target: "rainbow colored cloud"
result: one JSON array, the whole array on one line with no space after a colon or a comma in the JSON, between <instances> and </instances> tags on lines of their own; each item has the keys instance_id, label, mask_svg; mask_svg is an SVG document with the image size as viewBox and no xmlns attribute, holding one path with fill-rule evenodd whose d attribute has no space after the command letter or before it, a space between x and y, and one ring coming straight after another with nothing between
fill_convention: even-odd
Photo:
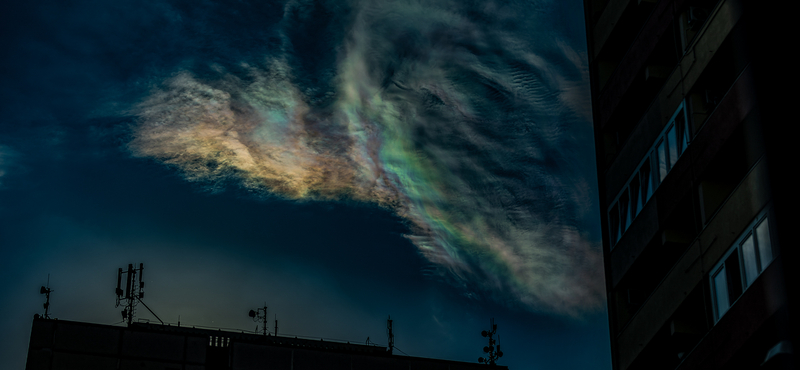
<instances>
[{"instance_id":1,"label":"rainbow colored cloud","mask_svg":"<svg viewBox=\"0 0 800 370\"><path fill-rule=\"evenodd\" d=\"M600 308L604 300L600 247L578 226L591 204L588 178L562 168L575 159L565 147L577 144L573 130L591 130L579 105L581 78L562 74L526 48L516 36L504 30L490 30L449 9L390 2L382 7L364 6L353 19L346 39L339 44L334 76L324 102L315 101L298 80L291 52L267 57L264 66L242 66L250 72L238 76L218 67L218 76L201 78L187 70L178 74L146 98L135 111L139 119L130 148L138 156L151 157L180 168L189 180L211 183L235 177L246 187L290 199L323 200L353 199L389 208L408 221L412 232L407 236L446 279L470 293L537 311L576 316ZM580 61L569 48L562 48L562 57L580 71ZM405 35L418 35L410 40L399 40Z\"/></svg>"}]
</instances>

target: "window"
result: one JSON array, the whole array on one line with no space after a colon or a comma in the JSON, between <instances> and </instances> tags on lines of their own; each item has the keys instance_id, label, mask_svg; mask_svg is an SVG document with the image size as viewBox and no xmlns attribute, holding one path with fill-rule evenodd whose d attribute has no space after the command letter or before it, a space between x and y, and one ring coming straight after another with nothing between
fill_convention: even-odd
<instances>
[{"instance_id":1,"label":"window","mask_svg":"<svg viewBox=\"0 0 800 370\"><path fill-rule=\"evenodd\" d=\"M213 336L209 336L209 346L212 347L228 347L230 344L230 338L226 337Z\"/></svg>"},{"instance_id":2,"label":"window","mask_svg":"<svg viewBox=\"0 0 800 370\"><path fill-rule=\"evenodd\" d=\"M742 294L756 279L774 259L774 252L771 240L769 221L767 212L763 212L743 233L721 260L711 271L709 278L711 287L712 301L715 323L720 319Z\"/></svg>"},{"instance_id":3,"label":"window","mask_svg":"<svg viewBox=\"0 0 800 370\"><path fill-rule=\"evenodd\" d=\"M662 182L689 145L690 135L685 102L682 102L667 124L643 159L638 167L609 208L608 213L611 249L617 243L644 206L650 199L658 185Z\"/></svg>"}]
</instances>

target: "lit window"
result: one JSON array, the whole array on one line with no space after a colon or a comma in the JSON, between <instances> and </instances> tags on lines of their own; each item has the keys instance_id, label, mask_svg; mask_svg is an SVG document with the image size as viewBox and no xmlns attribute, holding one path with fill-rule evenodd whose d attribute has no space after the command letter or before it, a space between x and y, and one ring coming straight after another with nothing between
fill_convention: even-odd
<instances>
[{"instance_id":1,"label":"lit window","mask_svg":"<svg viewBox=\"0 0 800 370\"><path fill-rule=\"evenodd\" d=\"M730 250L726 253L718 264L711 270L710 281L715 322L719 320L735 302L743 292L748 288L773 260L774 253L770 235L769 224L767 213L764 212L745 230Z\"/></svg>"}]
</instances>

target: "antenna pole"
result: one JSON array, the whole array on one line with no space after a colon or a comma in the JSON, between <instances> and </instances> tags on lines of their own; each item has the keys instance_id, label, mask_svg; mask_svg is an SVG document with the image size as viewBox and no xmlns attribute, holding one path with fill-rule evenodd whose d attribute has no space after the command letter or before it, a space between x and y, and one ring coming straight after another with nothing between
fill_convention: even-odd
<instances>
[{"instance_id":1,"label":"antenna pole","mask_svg":"<svg viewBox=\"0 0 800 370\"><path fill-rule=\"evenodd\" d=\"M255 310L249 310L249 317L255 322L261 321L263 325L262 326L262 334L266 337L268 332L267 321L268 316L267 313L267 307L265 301L263 308L258 308ZM276 336L277 334L277 318L275 324ZM256 326L256 331L257 333L258 326Z\"/></svg>"},{"instance_id":2,"label":"antenna pole","mask_svg":"<svg viewBox=\"0 0 800 370\"><path fill-rule=\"evenodd\" d=\"M50 303L49 302L50 294L53 290L49 288L49 282L50 274L48 274L47 285L40 288L40 294L45 294L46 298L46 302L43 305L43 306L45 310L44 315L43 317L46 319L50 319L49 310Z\"/></svg>"},{"instance_id":3,"label":"antenna pole","mask_svg":"<svg viewBox=\"0 0 800 370\"><path fill-rule=\"evenodd\" d=\"M393 326L392 328L393 320L391 320L390 316L388 316L387 323L388 346L387 352L388 351L390 355L391 354L393 353L394 343Z\"/></svg>"},{"instance_id":4,"label":"antenna pole","mask_svg":"<svg viewBox=\"0 0 800 370\"><path fill-rule=\"evenodd\" d=\"M496 334L497 326L494 322L494 318L492 318L490 322L490 331L485 330L480 333L484 337L488 337L489 341L489 345L483 348L483 352L488 354L487 358L481 357L478 360L479 363L484 363L488 365L494 366L499 358L503 356L503 353L500 349L499 343L495 348L496 341L492 336ZM498 337L499 340L499 334Z\"/></svg>"},{"instance_id":5,"label":"antenna pole","mask_svg":"<svg viewBox=\"0 0 800 370\"><path fill-rule=\"evenodd\" d=\"M49 288L49 284L50 274L48 274L47 284L46 295L45 312L45 318L49 319L50 318L49 313L49 299L51 291Z\"/></svg>"},{"instance_id":6,"label":"antenna pole","mask_svg":"<svg viewBox=\"0 0 800 370\"><path fill-rule=\"evenodd\" d=\"M115 291L116 295L116 303L115 307L119 307L124 299L124 308L121 312L123 320L129 325L133 323L135 312L135 308L138 303L142 303L153 316L163 325L164 323L142 300L144 294L143 263L140 263L139 267L135 268L133 264L128 264L128 269L124 272L122 268L118 268L117 286ZM124 291L122 288L122 275L126 273L126 283Z\"/></svg>"},{"instance_id":7,"label":"antenna pole","mask_svg":"<svg viewBox=\"0 0 800 370\"><path fill-rule=\"evenodd\" d=\"M278 322L276 314L274 320L275 330L274 330L276 337L278 334Z\"/></svg>"},{"instance_id":8,"label":"antenna pole","mask_svg":"<svg viewBox=\"0 0 800 370\"><path fill-rule=\"evenodd\" d=\"M49 311L49 304L50 306L49 299L51 290L47 289L46 294L46 301L44 305L45 311L44 316L47 320L48 319L50 318Z\"/></svg>"}]
</instances>

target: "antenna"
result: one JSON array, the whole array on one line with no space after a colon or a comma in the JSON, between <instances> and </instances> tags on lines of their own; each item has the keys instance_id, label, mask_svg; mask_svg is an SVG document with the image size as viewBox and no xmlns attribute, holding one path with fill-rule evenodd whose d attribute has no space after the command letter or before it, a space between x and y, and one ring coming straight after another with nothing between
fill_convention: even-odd
<instances>
[{"instance_id":1,"label":"antenna","mask_svg":"<svg viewBox=\"0 0 800 370\"><path fill-rule=\"evenodd\" d=\"M50 319L49 310L50 303L49 302L50 297L50 293L54 291L55 290L50 289L49 286L49 282L50 274L48 274L47 285L40 288L40 294L45 294L46 296L46 301L43 305L43 306L45 310L43 318L46 319Z\"/></svg>"},{"instance_id":2,"label":"antenna","mask_svg":"<svg viewBox=\"0 0 800 370\"><path fill-rule=\"evenodd\" d=\"M143 276L143 263L140 263L139 274L139 292L138 297L139 299L143 298L143 291L144 287Z\"/></svg>"},{"instance_id":3,"label":"antenna","mask_svg":"<svg viewBox=\"0 0 800 370\"><path fill-rule=\"evenodd\" d=\"M121 284L122 268L119 268L118 273L117 285L116 290L116 294L118 297L118 298L123 295L123 292L121 288Z\"/></svg>"},{"instance_id":4,"label":"antenna","mask_svg":"<svg viewBox=\"0 0 800 370\"><path fill-rule=\"evenodd\" d=\"M496 334L497 326L494 322L494 317L490 321L491 331L484 330L480 333L484 337L489 337L489 345L483 348L483 352L488 354L487 358L481 357L478 360L479 363L485 363L492 366L496 365L496 361L503 356L503 352L500 349L499 343L495 348L496 341L493 339L493 335Z\"/></svg>"},{"instance_id":5,"label":"antenna","mask_svg":"<svg viewBox=\"0 0 800 370\"><path fill-rule=\"evenodd\" d=\"M255 310L250 310L249 315L253 320L254 322L263 321L262 329L263 336L267 336L268 331L267 326L267 307L265 302L263 308L258 308ZM276 321L276 336L277 334L277 319ZM258 331L258 325L255 330Z\"/></svg>"},{"instance_id":6,"label":"antenna","mask_svg":"<svg viewBox=\"0 0 800 370\"><path fill-rule=\"evenodd\" d=\"M164 322L142 301L144 294L143 267L143 263L140 263L139 268L134 268L134 264L128 264L127 272L120 268L118 270L117 286L115 291L116 295L116 303L115 307L124 306L124 308L121 312L122 318L129 326L133 322L136 307L140 302L163 326ZM124 292L121 287L122 275L126 273L126 286ZM138 281L136 276L138 273Z\"/></svg>"},{"instance_id":7,"label":"antenna","mask_svg":"<svg viewBox=\"0 0 800 370\"><path fill-rule=\"evenodd\" d=\"M274 322L275 328L274 332L276 337L278 334L278 322L276 314L274 317Z\"/></svg>"},{"instance_id":8,"label":"antenna","mask_svg":"<svg viewBox=\"0 0 800 370\"><path fill-rule=\"evenodd\" d=\"M392 327L393 321L390 316L388 316L387 323L388 348L387 350L389 354L393 354L394 342L394 337Z\"/></svg>"},{"instance_id":9,"label":"antenna","mask_svg":"<svg viewBox=\"0 0 800 370\"><path fill-rule=\"evenodd\" d=\"M132 264L128 264L127 277L126 293L125 297L126 299L131 297L132 279L132 277L135 272L134 272Z\"/></svg>"}]
</instances>

